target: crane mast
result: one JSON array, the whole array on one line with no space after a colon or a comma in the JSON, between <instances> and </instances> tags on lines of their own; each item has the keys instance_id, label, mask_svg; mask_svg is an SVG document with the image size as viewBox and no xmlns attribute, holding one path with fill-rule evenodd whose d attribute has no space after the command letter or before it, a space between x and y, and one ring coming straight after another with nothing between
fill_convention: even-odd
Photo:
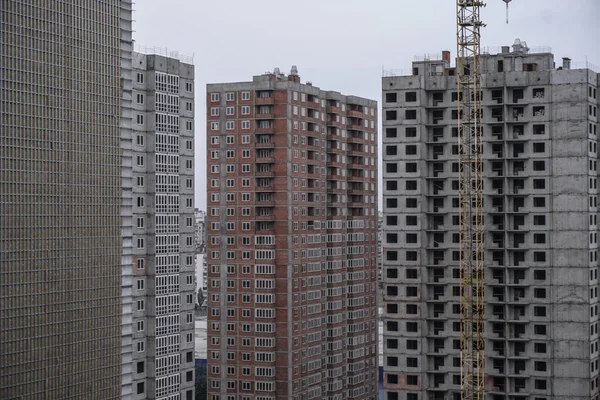
<instances>
[{"instance_id":1,"label":"crane mast","mask_svg":"<svg viewBox=\"0 0 600 400\"><path fill-rule=\"evenodd\" d=\"M459 169L460 235L460 323L461 399L483 400L485 395L484 390L484 282L482 194L483 185L482 168L482 117L481 102L480 29L484 26L480 18L480 12L485 3L477 0L457 0L457 61L456 70L458 95Z\"/></svg>"}]
</instances>

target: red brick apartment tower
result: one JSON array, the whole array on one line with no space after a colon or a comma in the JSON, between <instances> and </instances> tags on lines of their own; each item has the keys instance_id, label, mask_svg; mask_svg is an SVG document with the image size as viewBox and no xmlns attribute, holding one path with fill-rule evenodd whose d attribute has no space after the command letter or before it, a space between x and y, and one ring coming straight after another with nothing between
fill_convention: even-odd
<instances>
[{"instance_id":1,"label":"red brick apartment tower","mask_svg":"<svg viewBox=\"0 0 600 400\"><path fill-rule=\"evenodd\" d=\"M276 72L254 77L252 82L213 84L207 86L208 251L208 328L209 400L344 399L377 399L376 217L377 213L377 101L322 90L308 83L302 84L294 66L289 76Z\"/></svg>"}]
</instances>

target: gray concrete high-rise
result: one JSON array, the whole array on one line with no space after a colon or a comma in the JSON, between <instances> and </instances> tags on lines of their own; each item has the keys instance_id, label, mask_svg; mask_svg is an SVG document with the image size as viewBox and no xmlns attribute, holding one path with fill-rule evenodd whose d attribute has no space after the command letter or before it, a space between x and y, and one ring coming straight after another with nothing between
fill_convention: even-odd
<instances>
[{"instance_id":1,"label":"gray concrete high-rise","mask_svg":"<svg viewBox=\"0 0 600 400\"><path fill-rule=\"evenodd\" d=\"M143 52L133 52L132 97L133 142L132 147L133 257L133 375L134 399L194 400L194 310L196 301L195 286L194 153L194 68L191 58L161 49L138 49Z\"/></svg>"},{"instance_id":2,"label":"gray concrete high-rise","mask_svg":"<svg viewBox=\"0 0 600 400\"><path fill-rule=\"evenodd\" d=\"M482 54L482 89L484 173L485 271L485 385L488 399L529 399L533 400L568 399L598 399L598 367L598 144L599 70L589 64L574 64L566 57L558 67L548 49L530 49L519 41L492 54ZM459 236L457 92L455 70L450 64L450 52L416 61L408 74L385 73L383 80L383 175L384 378L385 400L427 400L460 399L459 304Z\"/></svg>"},{"instance_id":3,"label":"gray concrete high-rise","mask_svg":"<svg viewBox=\"0 0 600 400\"><path fill-rule=\"evenodd\" d=\"M131 395L131 312L131 211L129 182L131 177L130 126L127 89L131 84L131 0L48 2L3 1L0 7L0 293L0 399L120 399Z\"/></svg>"}]
</instances>

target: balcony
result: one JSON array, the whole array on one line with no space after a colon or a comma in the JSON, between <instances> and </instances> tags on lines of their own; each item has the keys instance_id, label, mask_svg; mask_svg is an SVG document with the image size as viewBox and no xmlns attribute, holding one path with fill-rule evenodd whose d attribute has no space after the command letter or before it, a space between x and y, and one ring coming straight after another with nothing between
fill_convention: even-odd
<instances>
[{"instance_id":1,"label":"balcony","mask_svg":"<svg viewBox=\"0 0 600 400\"><path fill-rule=\"evenodd\" d=\"M274 207L276 203L275 202L274 198L258 198L256 202L256 205L262 207Z\"/></svg>"},{"instance_id":2,"label":"balcony","mask_svg":"<svg viewBox=\"0 0 600 400\"><path fill-rule=\"evenodd\" d=\"M328 105L326 108L326 112L329 114L339 114L341 113L341 109L338 107L332 105Z\"/></svg>"},{"instance_id":3,"label":"balcony","mask_svg":"<svg viewBox=\"0 0 600 400\"><path fill-rule=\"evenodd\" d=\"M273 170L257 170L255 173L256 177L273 178L275 174Z\"/></svg>"},{"instance_id":4,"label":"balcony","mask_svg":"<svg viewBox=\"0 0 600 400\"><path fill-rule=\"evenodd\" d=\"M275 115L272 113L263 113L257 112L256 117L256 119L263 120L275 119Z\"/></svg>"},{"instance_id":5,"label":"balcony","mask_svg":"<svg viewBox=\"0 0 600 400\"><path fill-rule=\"evenodd\" d=\"M360 118L362 119L364 116L364 115L361 111L355 110L349 110L348 109L347 114L349 117Z\"/></svg>"},{"instance_id":6,"label":"balcony","mask_svg":"<svg viewBox=\"0 0 600 400\"><path fill-rule=\"evenodd\" d=\"M259 125L256 129L256 133L259 134L264 134L268 133L273 134L275 133L275 128L273 124L272 124L268 126L263 126Z\"/></svg>"},{"instance_id":7,"label":"balcony","mask_svg":"<svg viewBox=\"0 0 600 400\"><path fill-rule=\"evenodd\" d=\"M267 97L257 97L255 100L255 104L260 105L273 105L274 103L274 98L271 96Z\"/></svg>"},{"instance_id":8,"label":"balcony","mask_svg":"<svg viewBox=\"0 0 600 400\"><path fill-rule=\"evenodd\" d=\"M274 221L275 219L275 217L273 213L269 213L265 214L265 213L258 214L258 212L255 218L258 221Z\"/></svg>"},{"instance_id":9,"label":"balcony","mask_svg":"<svg viewBox=\"0 0 600 400\"><path fill-rule=\"evenodd\" d=\"M275 144L273 140L260 140L255 143L255 147L258 148L274 148L275 146Z\"/></svg>"}]
</instances>

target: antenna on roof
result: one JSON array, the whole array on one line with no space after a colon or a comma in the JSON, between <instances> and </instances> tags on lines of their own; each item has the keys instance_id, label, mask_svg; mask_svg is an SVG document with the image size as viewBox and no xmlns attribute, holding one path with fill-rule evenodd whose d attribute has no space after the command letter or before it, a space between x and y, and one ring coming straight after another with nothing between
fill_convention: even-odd
<instances>
[{"instance_id":1,"label":"antenna on roof","mask_svg":"<svg viewBox=\"0 0 600 400\"><path fill-rule=\"evenodd\" d=\"M506 22L508 25L509 11L509 3L513 0L503 0L506 4Z\"/></svg>"}]
</instances>

